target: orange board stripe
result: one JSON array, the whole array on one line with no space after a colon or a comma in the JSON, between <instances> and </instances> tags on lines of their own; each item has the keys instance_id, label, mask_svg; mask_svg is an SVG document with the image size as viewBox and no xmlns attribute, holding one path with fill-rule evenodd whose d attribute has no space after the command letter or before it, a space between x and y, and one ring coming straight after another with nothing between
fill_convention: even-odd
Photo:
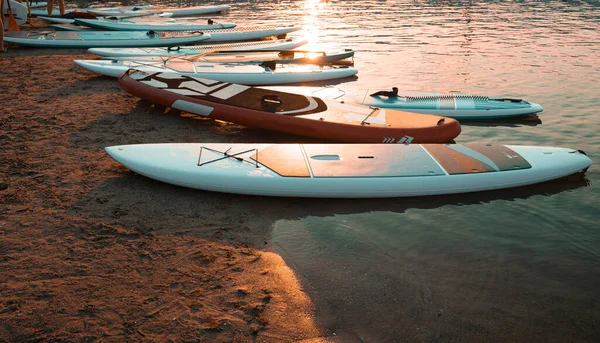
<instances>
[{"instance_id":1,"label":"orange board stripe","mask_svg":"<svg viewBox=\"0 0 600 343\"><path fill-rule=\"evenodd\" d=\"M251 158L267 167L282 176L295 177L311 177L303 154L299 144L275 144L259 151L258 154L254 154Z\"/></svg>"},{"instance_id":2,"label":"orange board stripe","mask_svg":"<svg viewBox=\"0 0 600 343\"><path fill-rule=\"evenodd\" d=\"M445 145L431 144L423 144L422 146L429 152L446 171L450 175L456 174L477 173L490 172L495 171L494 168L483 162L454 150Z\"/></svg>"},{"instance_id":3,"label":"orange board stripe","mask_svg":"<svg viewBox=\"0 0 600 343\"><path fill-rule=\"evenodd\" d=\"M498 167L501 171L531 168L531 165L521 156L518 153L507 147L502 145L496 145L480 144L470 143L463 146L482 154L491 159Z\"/></svg>"}]
</instances>

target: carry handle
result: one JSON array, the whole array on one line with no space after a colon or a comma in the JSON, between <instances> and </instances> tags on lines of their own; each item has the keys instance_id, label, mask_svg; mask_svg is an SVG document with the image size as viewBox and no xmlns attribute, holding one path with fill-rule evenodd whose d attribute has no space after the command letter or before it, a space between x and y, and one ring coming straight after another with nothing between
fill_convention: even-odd
<instances>
[{"instance_id":1,"label":"carry handle","mask_svg":"<svg viewBox=\"0 0 600 343\"><path fill-rule=\"evenodd\" d=\"M264 110L269 112L273 112L274 113L277 109L277 108L283 104L283 101L279 96L275 95L270 94L262 96L261 101L261 105Z\"/></svg>"}]
</instances>

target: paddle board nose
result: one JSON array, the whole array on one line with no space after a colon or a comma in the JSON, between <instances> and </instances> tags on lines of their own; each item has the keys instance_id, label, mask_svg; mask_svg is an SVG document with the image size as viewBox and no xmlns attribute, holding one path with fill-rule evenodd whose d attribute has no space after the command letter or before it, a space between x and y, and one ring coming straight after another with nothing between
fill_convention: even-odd
<instances>
[{"instance_id":1,"label":"paddle board nose","mask_svg":"<svg viewBox=\"0 0 600 343\"><path fill-rule=\"evenodd\" d=\"M112 157L113 159L118 160L119 154L124 150L123 147L119 146L113 146L109 147L106 147L105 150L108 154L108 155Z\"/></svg>"},{"instance_id":2,"label":"paddle board nose","mask_svg":"<svg viewBox=\"0 0 600 343\"><path fill-rule=\"evenodd\" d=\"M553 171L556 175L567 176L579 172L587 170L592 165L592 160L582 151L569 148L555 147L514 146L508 146L518 153L530 163L533 168L542 168Z\"/></svg>"},{"instance_id":3,"label":"paddle board nose","mask_svg":"<svg viewBox=\"0 0 600 343\"><path fill-rule=\"evenodd\" d=\"M531 107L532 109L532 113L536 113L541 112L543 111L543 107L539 104L530 102Z\"/></svg>"}]
</instances>

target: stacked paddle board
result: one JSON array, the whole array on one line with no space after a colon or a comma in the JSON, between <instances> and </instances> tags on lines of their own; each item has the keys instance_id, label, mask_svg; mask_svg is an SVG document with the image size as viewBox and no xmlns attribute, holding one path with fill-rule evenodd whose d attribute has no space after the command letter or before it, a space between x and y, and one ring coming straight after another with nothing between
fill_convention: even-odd
<instances>
[{"instance_id":1,"label":"stacked paddle board","mask_svg":"<svg viewBox=\"0 0 600 343\"><path fill-rule=\"evenodd\" d=\"M199 144L148 144L106 147L107 153L114 159L136 173L170 184L210 191L267 196L344 198L377 198L453 194L523 186L555 179L586 171L592 161L582 152L565 148L475 144L453 145L427 144L396 145L364 144Z\"/></svg>"},{"instance_id":2,"label":"stacked paddle board","mask_svg":"<svg viewBox=\"0 0 600 343\"><path fill-rule=\"evenodd\" d=\"M5 42L23 46L40 47L65 48L119 47L145 47L192 44L210 39L210 35L199 32L159 32L119 31L97 31L75 32L37 31L22 31L18 32L6 32L4 38Z\"/></svg>"},{"instance_id":3,"label":"stacked paddle board","mask_svg":"<svg viewBox=\"0 0 600 343\"><path fill-rule=\"evenodd\" d=\"M358 73L358 69L346 67L306 65L277 65L273 68L268 66L238 63L222 64L207 62L191 61L186 59L175 58L164 61L132 61L110 60L73 60L78 65L93 72L112 77L117 77L129 69L137 69L149 73L158 73L162 72L175 73L183 75L200 77L216 81L233 82L249 85L273 85L330 80L349 77Z\"/></svg>"},{"instance_id":4,"label":"stacked paddle board","mask_svg":"<svg viewBox=\"0 0 600 343\"><path fill-rule=\"evenodd\" d=\"M109 57L124 57L147 56L177 56L194 55L214 51L260 51L289 50L294 49L307 43L307 40L284 39L278 40L270 40L232 43L212 44L206 44L190 46L180 46L147 48L93 48L88 50L88 52L102 56Z\"/></svg>"},{"instance_id":5,"label":"stacked paddle board","mask_svg":"<svg viewBox=\"0 0 600 343\"><path fill-rule=\"evenodd\" d=\"M217 63L259 63L268 62L286 64L321 64L352 65L353 61L348 59L354 56L354 51L349 49L325 52L321 51L288 50L278 51L250 51L246 52L236 51L213 51L180 58L195 61L199 61ZM165 62L174 57L162 56L137 56L135 57L105 57L101 59L144 62Z\"/></svg>"},{"instance_id":6,"label":"stacked paddle board","mask_svg":"<svg viewBox=\"0 0 600 343\"><path fill-rule=\"evenodd\" d=\"M141 14L145 15L154 14L153 12L147 12L145 11L151 9L155 6L151 5L141 5L139 6L127 6L105 7L99 7L79 9L70 10L66 10L64 15L61 15L58 8L53 8L51 16L54 17L63 17L68 15L74 12L86 12L92 15L92 13L87 11L114 11L115 13L132 12L136 15ZM47 8L47 4L44 6L38 6L34 8L31 8L31 16L39 17L40 16L48 16Z\"/></svg>"},{"instance_id":7,"label":"stacked paddle board","mask_svg":"<svg viewBox=\"0 0 600 343\"><path fill-rule=\"evenodd\" d=\"M87 11L98 16L125 16L137 14L154 14L167 12L171 13L172 17L187 17L218 13L224 13L230 10L230 5L213 5L215 6L210 6L178 7L168 7L158 8L154 7L150 8L139 8L135 10L125 9L98 9L88 8Z\"/></svg>"},{"instance_id":8,"label":"stacked paddle board","mask_svg":"<svg viewBox=\"0 0 600 343\"><path fill-rule=\"evenodd\" d=\"M152 30L161 31L182 31L205 30L230 29L237 26L232 23L213 23L212 21L200 20L193 21L187 20L176 20L168 18L161 20L150 20L143 18L119 19L83 19L78 18L74 19L75 24L99 30L130 31L148 31Z\"/></svg>"},{"instance_id":9,"label":"stacked paddle board","mask_svg":"<svg viewBox=\"0 0 600 343\"><path fill-rule=\"evenodd\" d=\"M356 104L347 104L315 97L241 85L232 83L192 77L169 73L148 73L130 70L120 76L119 81L122 88L131 94L154 103L203 116L250 126L327 140L355 143L418 143L422 142L435 143L449 142L460 134L460 124L454 119L382 109L375 109Z\"/></svg>"},{"instance_id":10,"label":"stacked paddle board","mask_svg":"<svg viewBox=\"0 0 600 343\"><path fill-rule=\"evenodd\" d=\"M301 27L297 27L291 26L287 27L267 26L262 26L258 27L238 27L230 29L218 29L207 31L211 37L210 43L216 43L231 42L262 39L264 38L273 36L282 39L289 33L301 30ZM93 31L93 29L88 27L77 25L66 24L62 25L52 25L52 27L58 31L80 31L84 32Z\"/></svg>"},{"instance_id":11,"label":"stacked paddle board","mask_svg":"<svg viewBox=\"0 0 600 343\"><path fill-rule=\"evenodd\" d=\"M85 11L91 14L101 17L117 17L139 15L150 15L168 12L172 17L187 17L226 12L230 10L230 6L226 5L206 6L201 6L178 8L156 8L152 5L145 5L141 6L129 6L107 7L101 7L80 9L76 11ZM47 12L46 8L36 8L31 10L32 16L47 16ZM58 9L54 9L52 15L54 17L59 17L61 16ZM68 11L64 14L67 14L71 11Z\"/></svg>"}]
</instances>

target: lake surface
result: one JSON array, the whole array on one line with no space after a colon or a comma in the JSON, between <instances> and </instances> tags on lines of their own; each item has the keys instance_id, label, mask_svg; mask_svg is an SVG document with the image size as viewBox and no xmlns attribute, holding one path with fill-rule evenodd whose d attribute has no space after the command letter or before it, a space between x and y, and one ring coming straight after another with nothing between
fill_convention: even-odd
<instances>
[{"instance_id":1,"label":"lake surface","mask_svg":"<svg viewBox=\"0 0 600 343\"><path fill-rule=\"evenodd\" d=\"M273 239L276 248L304 282L317 307L317 314L331 337L343 337L342 341L393 342L448 342L487 341L592 342L600 337L600 139L600 3L592 1L227 1L175 2L179 5L229 3L232 7L231 13L213 18L243 25L300 24L304 30L290 35L310 41L303 49L354 48L359 77L339 85L350 92L368 88L447 91L522 98L545 106L539 121L465 123L456 143L476 142L570 147L584 150L595 161L583 182L562 182L510 190L443 197L373 200L319 200L319 213L303 213L297 218L286 217L274 223Z\"/></svg>"}]
</instances>

